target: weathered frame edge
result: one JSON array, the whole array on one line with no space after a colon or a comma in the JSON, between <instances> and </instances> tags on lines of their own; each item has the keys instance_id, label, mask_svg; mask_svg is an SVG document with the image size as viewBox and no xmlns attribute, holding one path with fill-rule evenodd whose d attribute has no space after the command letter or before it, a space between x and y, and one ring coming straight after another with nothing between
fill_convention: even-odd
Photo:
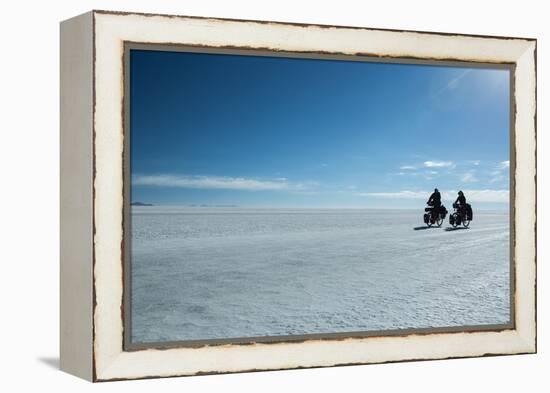
<instances>
[{"instance_id":1,"label":"weathered frame edge","mask_svg":"<svg viewBox=\"0 0 550 393\"><path fill-rule=\"evenodd\" d=\"M66 372L90 381L94 380L93 353L93 276L92 268L93 260L93 144L92 136L93 124L93 12L88 12L60 23L60 262L60 314L59 318L60 328L59 346L60 356L60 369Z\"/></svg>"}]
</instances>

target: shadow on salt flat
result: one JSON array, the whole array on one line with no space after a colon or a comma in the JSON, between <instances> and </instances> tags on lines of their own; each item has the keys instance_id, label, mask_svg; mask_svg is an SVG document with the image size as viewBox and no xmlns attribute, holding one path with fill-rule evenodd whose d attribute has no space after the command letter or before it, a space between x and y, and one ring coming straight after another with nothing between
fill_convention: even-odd
<instances>
[{"instance_id":1,"label":"shadow on salt flat","mask_svg":"<svg viewBox=\"0 0 550 393\"><path fill-rule=\"evenodd\" d=\"M445 231L451 231L462 230L466 230L470 228L462 227L458 227L454 228L452 227L449 227L445 228Z\"/></svg>"}]
</instances>

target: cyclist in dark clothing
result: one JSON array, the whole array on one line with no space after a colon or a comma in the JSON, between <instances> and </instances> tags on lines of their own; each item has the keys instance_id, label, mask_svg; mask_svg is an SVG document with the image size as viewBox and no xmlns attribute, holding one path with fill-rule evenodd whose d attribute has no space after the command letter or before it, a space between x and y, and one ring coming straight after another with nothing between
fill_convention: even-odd
<instances>
[{"instance_id":1,"label":"cyclist in dark clothing","mask_svg":"<svg viewBox=\"0 0 550 393\"><path fill-rule=\"evenodd\" d=\"M466 199L463 192L461 191L459 191L458 194L458 196L455 202L455 204L459 205L461 207L465 207L466 205Z\"/></svg>"},{"instance_id":2,"label":"cyclist in dark clothing","mask_svg":"<svg viewBox=\"0 0 550 393\"><path fill-rule=\"evenodd\" d=\"M432 206L433 210L433 216L434 216L436 220L439 213L441 205L441 195L437 188L435 188L434 191L429 198L427 202L428 206Z\"/></svg>"},{"instance_id":3,"label":"cyclist in dark clothing","mask_svg":"<svg viewBox=\"0 0 550 393\"><path fill-rule=\"evenodd\" d=\"M456 206L461 213L467 217L471 217L471 210L470 205L467 204L466 199L463 192L459 190L458 195L454 205Z\"/></svg>"}]
</instances>

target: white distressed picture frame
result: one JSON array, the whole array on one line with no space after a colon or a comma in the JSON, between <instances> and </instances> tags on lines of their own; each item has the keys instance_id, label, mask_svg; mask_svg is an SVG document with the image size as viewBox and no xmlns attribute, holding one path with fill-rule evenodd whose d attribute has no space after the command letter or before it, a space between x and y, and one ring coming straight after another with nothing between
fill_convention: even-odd
<instances>
[{"instance_id":1,"label":"white distressed picture frame","mask_svg":"<svg viewBox=\"0 0 550 393\"><path fill-rule=\"evenodd\" d=\"M528 353L536 351L536 40L530 39L474 36L250 21L93 11L61 23L61 369L91 381L98 381L327 366ZM161 349L124 350L124 240L124 165L124 47L127 42L251 50L295 52L312 55L367 56L383 59L409 59L514 64L514 129L512 143L513 159L510 194L513 205L513 232L514 327L498 331L474 331L308 340L297 342L210 345Z\"/></svg>"}]
</instances>

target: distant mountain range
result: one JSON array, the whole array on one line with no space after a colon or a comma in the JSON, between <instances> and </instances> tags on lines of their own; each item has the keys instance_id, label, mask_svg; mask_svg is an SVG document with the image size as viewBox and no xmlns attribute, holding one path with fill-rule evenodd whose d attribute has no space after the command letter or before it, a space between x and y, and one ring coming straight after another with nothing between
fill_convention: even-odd
<instances>
[{"instance_id":1,"label":"distant mountain range","mask_svg":"<svg viewBox=\"0 0 550 393\"><path fill-rule=\"evenodd\" d=\"M202 204L191 204L186 206L191 207L203 207L203 208L207 207L228 208L235 208L239 207L239 205L229 204L220 204L216 205ZM146 203L138 201L134 202L131 202L130 206L154 206L154 205L150 203Z\"/></svg>"}]
</instances>

